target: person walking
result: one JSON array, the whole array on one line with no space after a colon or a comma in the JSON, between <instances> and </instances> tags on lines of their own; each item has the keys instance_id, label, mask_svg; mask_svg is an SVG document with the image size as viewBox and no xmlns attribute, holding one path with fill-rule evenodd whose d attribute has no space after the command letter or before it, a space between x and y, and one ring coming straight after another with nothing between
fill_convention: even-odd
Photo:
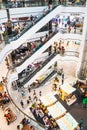
<instances>
[{"instance_id":1,"label":"person walking","mask_svg":"<svg viewBox=\"0 0 87 130\"><path fill-rule=\"evenodd\" d=\"M21 99L20 105L21 103L22 108L24 108L24 104L22 100Z\"/></svg>"},{"instance_id":2,"label":"person walking","mask_svg":"<svg viewBox=\"0 0 87 130\"><path fill-rule=\"evenodd\" d=\"M79 125L80 129L82 128L84 122L82 118L81 117Z\"/></svg>"},{"instance_id":3,"label":"person walking","mask_svg":"<svg viewBox=\"0 0 87 130\"><path fill-rule=\"evenodd\" d=\"M62 84L64 84L64 75L63 71L61 75L62 77Z\"/></svg>"},{"instance_id":4,"label":"person walking","mask_svg":"<svg viewBox=\"0 0 87 130\"><path fill-rule=\"evenodd\" d=\"M29 94L31 91L31 89L32 88L28 87Z\"/></svg>"},{"instance_id":5,"label":"person walking","mask_svg":"<svg viewBox=\"0 0 87 130\"><path fill-rule=\"evenodd\" d=\"M42 96L42 93L43 92L39 91L39 96Z\"/></svg>"}]
</instances>

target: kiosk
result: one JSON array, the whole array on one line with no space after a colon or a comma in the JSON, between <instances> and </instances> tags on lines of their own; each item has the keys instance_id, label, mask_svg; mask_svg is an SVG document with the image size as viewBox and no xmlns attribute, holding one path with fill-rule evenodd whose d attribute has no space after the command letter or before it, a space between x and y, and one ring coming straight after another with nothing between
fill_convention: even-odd
<instances>
[{"instance_id":1,"label":"kiosk","mask_svg":"<svg viewBox=\"0 0 87 130\"><path fill-rule=\"evenodd\" d=\"M41 97L40 99L44 106L50 106L54 104L57 100L52 92L51 92L47 94L46 95Z\"/></svg>"},{"instance_id":2,"label":"kiosk","mask_svg":"<svg viewBox=\"0 0 87 130\"><path fill-rule=\"evenodd\" d=\"M76 100L76 96L72 93L77 90L75 89L77 88L72 87L69 83L66 83L60 86L61 94L61 98L64 102L65 100L67 104L69 105L73 104Z\"/></svg>"},{"instance_id":3,"label":"kiosk","mask_svg":"<svg viewBox=\"0 0 87 130\"><path fill-rule=\"evenodd\" d=\"M79 125L77 121L74 119L70 113L66 113L63 117L57 120L56 121L61 130L76 130L74 129L80 130L78 125Z\"/></svg>"},{"instance_id":4,"label":"kiosk","mask_svg":"<svg viewBox=\"0 0 87 130\"><path fill-rule=\"evenodd\" d=\"M61 118L66 112L67 111L59 101L57 102L53 105L49 107L47 107L47 111L48 110L50 114L55 120Z\"/></svg>"}]
</instances>

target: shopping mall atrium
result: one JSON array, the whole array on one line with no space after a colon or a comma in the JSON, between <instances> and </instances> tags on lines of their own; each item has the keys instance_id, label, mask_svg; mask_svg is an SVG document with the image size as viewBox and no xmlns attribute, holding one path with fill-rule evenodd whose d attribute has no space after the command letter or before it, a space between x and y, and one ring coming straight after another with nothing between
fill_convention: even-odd
<instances>
[{"instance_id":1,"label":"shopping mall atrium","mask_svg":"<svg viewBox=\"0 0 87 130\"><path fill-rule=\"evenodd\" d=\"M0 0L0 130L87 130L87 42L87 4L86 0L4 0Z\"/></svg>"}]
</instances>

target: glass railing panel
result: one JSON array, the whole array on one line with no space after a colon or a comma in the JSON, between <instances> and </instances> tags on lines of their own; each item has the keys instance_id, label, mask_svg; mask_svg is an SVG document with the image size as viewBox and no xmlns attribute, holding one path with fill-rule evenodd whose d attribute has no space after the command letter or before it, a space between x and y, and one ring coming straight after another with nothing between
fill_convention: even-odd
<instances>
[{"instance_id":1,"label":"glass railing panel","mask_svg":"<svg viewBox=\"0 0 87 130\"><path fill-rule=\"evenodd\" d=\"M48 1L40 0L29 1L31 0L27 1L17 1L15 2L11 1L6 2L8 3L3 2L5 3L0 3L0 9L13 8L29 7L43 6L48 6ZM86 1L85 0L75 1L69 1L71 0L65 1L67 0L63 1L57 2L57 0L55 0L54 2L53 0L53 5L57 5L57 4L65 6L69 7L67 6L71 6L74 7L72 6L77 7L85 7L86 5Z\"/></svg>"},{"instance_id":2,"label":"glass railing panel","mask_svg":"<svg viewBox=\"0 0 87 130\"><path fill-rule=\"evenodd\" d=\"M6 2L0 3L0 9L12 8L16 8L29 7L34 7L43 6L47 6L48 4L48 2L43 0L39 0L31 1L33 0L26 1L22 0L24 1L19 1L13 2L15 1L7 1L9 2L5 3Z\"/></svg>"},{"instance_id":3,"label":"glass railing panel","mask_svg":"<svg viewBox=\"0 0 87 130\"><path fill-rule=\"evenodd\" d=\"M64 55L67 56L72 56L79 57L79 52L75 51L65 51Z\"/></svg>"},{"instance_id":4,"label":"glass railing panel","mask_svg":"<svg viewBox=\"0 0 87 130\"><path fill-rule=\"evenodd\" d=\"M68 0L68 1L65 0L65 2L59 3L57 3L65 6L68 7L72 6L70 7L86 7L86 1L82 0L84 1L79 0L81 1L72 1Z\"/></svg>"}]
</instances>

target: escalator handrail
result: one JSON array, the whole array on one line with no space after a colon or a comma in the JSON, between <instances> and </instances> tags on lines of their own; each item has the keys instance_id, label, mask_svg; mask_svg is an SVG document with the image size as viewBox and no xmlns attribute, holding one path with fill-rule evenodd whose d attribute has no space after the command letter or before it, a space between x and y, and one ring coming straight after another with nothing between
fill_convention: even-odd
<instances>
[{"instance_id":1,"label":"escalator handrail","mask_svg":"<svg viewBox=\"0 0 87 130\"><path fill-rule=\"evenodd\" d=\"M23 61L22 61L16 65L15 64L12 66L17 67L21 65L29 58L36 52L38 51L36 50L38 50L48 42L48 39L49 41L51 37L52 38L57 32L58 34L57 30L56 32L53 32L51 36L48 36L47 40L42 43L38 46L37 46L33 52L31 52L31 54L23 59Z\"/></svg>"}]
</instances>

